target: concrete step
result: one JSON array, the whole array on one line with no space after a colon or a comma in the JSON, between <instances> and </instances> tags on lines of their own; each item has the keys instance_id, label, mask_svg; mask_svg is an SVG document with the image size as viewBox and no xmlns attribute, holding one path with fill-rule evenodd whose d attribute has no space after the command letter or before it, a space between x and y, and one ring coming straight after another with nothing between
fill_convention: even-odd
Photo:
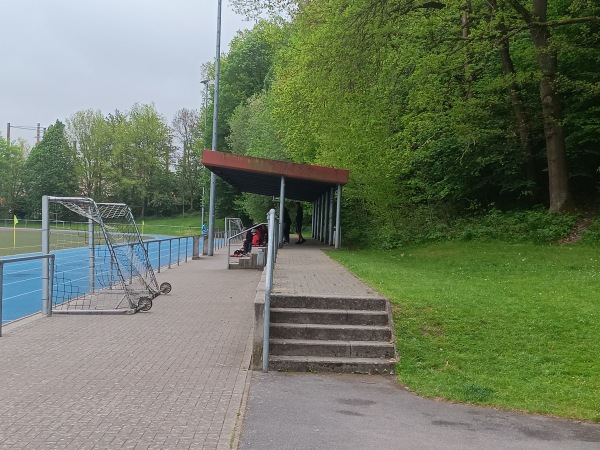
<instances>
[{"instance_id":1,"label":"concrete step","mask_svg":"<svg viewBox=\"0 0 600 450\"><path fill-rule=\"evenodd\" d=\"M271 356L269 363L269 370L305 372L328 372L386 374L393 373L396 360L392 359L361 358L331 357L300 356Z\"/></svg>"},{"instance_id":2,"label":"concrete step","mask_svg":"<svg viewBox=\"0 0 600 450\"><path fill-rule=\"evenodd\" d=\"M311 296L296 296L290 295L272 294L270 298L271 308L295 308L318 309L356 310L375 310L386 311L387 302L385 298L371 297L351 297L321 296L317 297Z\"/></svg>"},{"instance_id":3,"label":"concrete step","mask_svg":"<svg viewBox=\"0 0 600 450\"><path fill-rule=\"evenodd\" d=\"M257 258L257 254L251 254L248 256L239 257L231 256L229 259L229 269L258 269L262 270L264 268L258 263Z\"/></svg>"},{"instance_id":4,"label":"concrete step","mask_svg":"<svg viewBox=\"0 0 600 450\"><path fill-rule=\"evenodd\" d=\"M316 340L360 341L381 341L390 342L392 338L391 329L386 326L380 326L370 325L366 326L354 325L336 325L314 324L276 323L271 323L270 330L270 337L274 339L293 339Z\"/></svg>"},{"instance_id":5,"label":"concrete step","mask_svg":"<svg viewBox=\"0 0 600 450\"><path fill-rule=\"evenodd\" d=\"M355 325L387 325L389 317L386 311L359 310L317 309L289 308L271 308L270 313L270 318L272 323L297 323Z\"/></svg>"},{"instance_id":6,"label":"concrete step","mask_svg":"<svg viewBox=\"0 0 600 450\"><path fill-rule=\"evenodd\" d=\"M394 345L390 342L370 341L344 341L322 340L280 339L270 339L270 355L303 356L337 357L358 358L374 358L391 359L395 357Z\"/></svg>"}]
</instances>

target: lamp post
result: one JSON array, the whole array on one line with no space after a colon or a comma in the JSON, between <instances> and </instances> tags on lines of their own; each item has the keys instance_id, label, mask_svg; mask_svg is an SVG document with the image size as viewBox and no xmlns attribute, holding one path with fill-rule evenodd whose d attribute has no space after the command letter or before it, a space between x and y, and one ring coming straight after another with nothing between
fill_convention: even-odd
<instances>
[{"instance_id":1,"label":"lamp post","mask_svg":"<svg viewBox=\"0 0 600 450\"><path fill-rule=\"evenodd\" d=\"M204 184L202 187L201 207L201 228L203 232L204 230L204 225L205 209L204 205L205 189Z\"/></svg>"},{"instance_id":2,"label":"lamp post","mask_svg":"<svg viewBox=\"0 0 600 450\"><path fill-rule=\"evenodd\" d=\"M214 79L205 79L200 81L200 83L204 84L204 128L203 137L207 127L207 122L208 100L208 88L209 84L214 83ZM205 191L204 180L202 176L202 186L201 209L201 227L204 227L205 219L204 221L205 215ZM202 165L201 170L203 171L204 167Z\"/></svg>"},{"instance_id":3,"label":"lamp post","mask_svg":"<svg viewBox=\"0 0 600 450\"><path fill-rule=\"evenodd\" d=\"M221 12L222 0L218 0L217 30L216 54L215 69L214 98L213 128L212 133L212 151L216 151L217 147L218 104L219 81L220 67L220 50L221 28ZM210 192L209 215L208 240L207 254L212 257L214 253L214 228L216 177L216 175L211 171Z\"/></svg>"}]
</instances>

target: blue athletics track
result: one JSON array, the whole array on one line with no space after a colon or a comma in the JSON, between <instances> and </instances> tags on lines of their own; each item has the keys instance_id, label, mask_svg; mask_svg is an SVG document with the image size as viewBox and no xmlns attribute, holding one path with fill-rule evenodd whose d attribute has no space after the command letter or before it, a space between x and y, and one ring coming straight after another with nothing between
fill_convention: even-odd
<instances>
[{"instance_id":1,"label":"blue athletics track","mask_svg":"<svg viewBox=\"0 0 600 450\"><path fill-rule=\"evenodd\" d=\"M2 295L2 325L10 322L37 313L41 311L42 273L42 259L11 263L6 261L14 258L32 255L18 255L0 258L5 262L3 266ZM69 290L79 295L89 293L89 270L88 265L89 249L84 247L64 250L52 251L55 256L55 276L53 282L53 292L65 287L58 285L68 283ZM154 271L158 271L160 267L172 266L191 258L193 242L192 237L175 239L165 236L156 237L147 242L149 259ZM97 246L98 251L102 251L102 246Z\"/></svg>"}]
</instances>

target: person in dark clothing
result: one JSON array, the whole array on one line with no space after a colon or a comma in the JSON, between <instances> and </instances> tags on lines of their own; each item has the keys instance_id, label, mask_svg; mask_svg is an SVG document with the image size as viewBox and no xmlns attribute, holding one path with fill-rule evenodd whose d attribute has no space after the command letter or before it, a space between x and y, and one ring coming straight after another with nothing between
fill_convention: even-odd
<instances>
[{"instance_id":1,"label":"person in dark clothing","mask_svg":"<svg viewBox=\"0 0 600 450\"><path fill-rule=\"evenodd\" d=\"M295 217L296 225L296 231L298 235L298 240L295 244L301 244L307 241L302 237L303 210L302 206L300 202L296 202L296 219Z\"/></svg>"},{"instance_id":2,"label":"person in dark clothing","mask_svg":"<svg viewBox=\"0 0 600 450\"><path fill-rule=\"evenodd\" d=\"M244 227L245 232L246 230L245 237L243 243L243 251L244 255L248 254L251 252L252 242L252 234L251 230L246 227Z\"/></svg>"},{"instance_id":3,"label":"person in dark clothing","mask_svg":"<svg viewBox=\"0 0 600 450\"><path fill-rule=\"evenodd\" d=\"M261 245L265 246L265 248L268 244L268 228L264 223L262 226L261 224L262 235L261 237L262 241Z\"/></svg>"},{"instance_id":4,"label":"person in dark clothing","mask_svg":"<svg viewBox=\"0 0 600 450\"><path fill-rule=\"evenodd\" d=\"M291 218L287 207L284 207L283 218L283 243L289 243L290 237L291 222Z\"/></svg>"}]
</instances>

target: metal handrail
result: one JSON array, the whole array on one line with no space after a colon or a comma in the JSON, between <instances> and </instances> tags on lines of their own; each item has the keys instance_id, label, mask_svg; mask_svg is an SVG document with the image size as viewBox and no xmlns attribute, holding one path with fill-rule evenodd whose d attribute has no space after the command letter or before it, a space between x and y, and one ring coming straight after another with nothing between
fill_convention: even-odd
<instances>
[{"instance_id":1,"label":"metal handrail","mask_svg":"<svg viewBox=\"0 0 600 450\"><path fill-rule=\"evenodd\" d=\"M239 218L234 218L226 217L225 220L225 229L226 237L228 237L232 235L234 231L232 226L233 224L237 225L237 230L242 230L243 226L243 221Z\"/></svg>"},{"instance_id":2,"label":"metal handrail","mask_svg":"<svg viewBox=\"0 0 600 450\"><path fill-rule=\"evenodd\" d=\"M246 233L263 225L268 225L268 223L264 222L266 223L261 223L253 226L234 235L228 238L227 242L228 248L227 264L227 268L231 267L230 266L231 248L231 241L240 236ZM269 230L269 235L273 234ZM269 241L270 243L270 238Z\"/></svg>"},{"instance_id":3,"label":"metal handrail","mask_svg":"<svg viewBox=\"0 0 600 450\"><path fill-rule=\"evenodd\" d=\"M265 296L263 334L263 363L262 372L268 372L269 354L270 324L270 299L273 282L273 274L278 248L277 242L278 242L277 236L279 227L277 217L276 219L275 210L271 209L268 214L268 223L269 231L272 235L272 238L268 242L266 270Z\"/></svg>"}]
</instances>

